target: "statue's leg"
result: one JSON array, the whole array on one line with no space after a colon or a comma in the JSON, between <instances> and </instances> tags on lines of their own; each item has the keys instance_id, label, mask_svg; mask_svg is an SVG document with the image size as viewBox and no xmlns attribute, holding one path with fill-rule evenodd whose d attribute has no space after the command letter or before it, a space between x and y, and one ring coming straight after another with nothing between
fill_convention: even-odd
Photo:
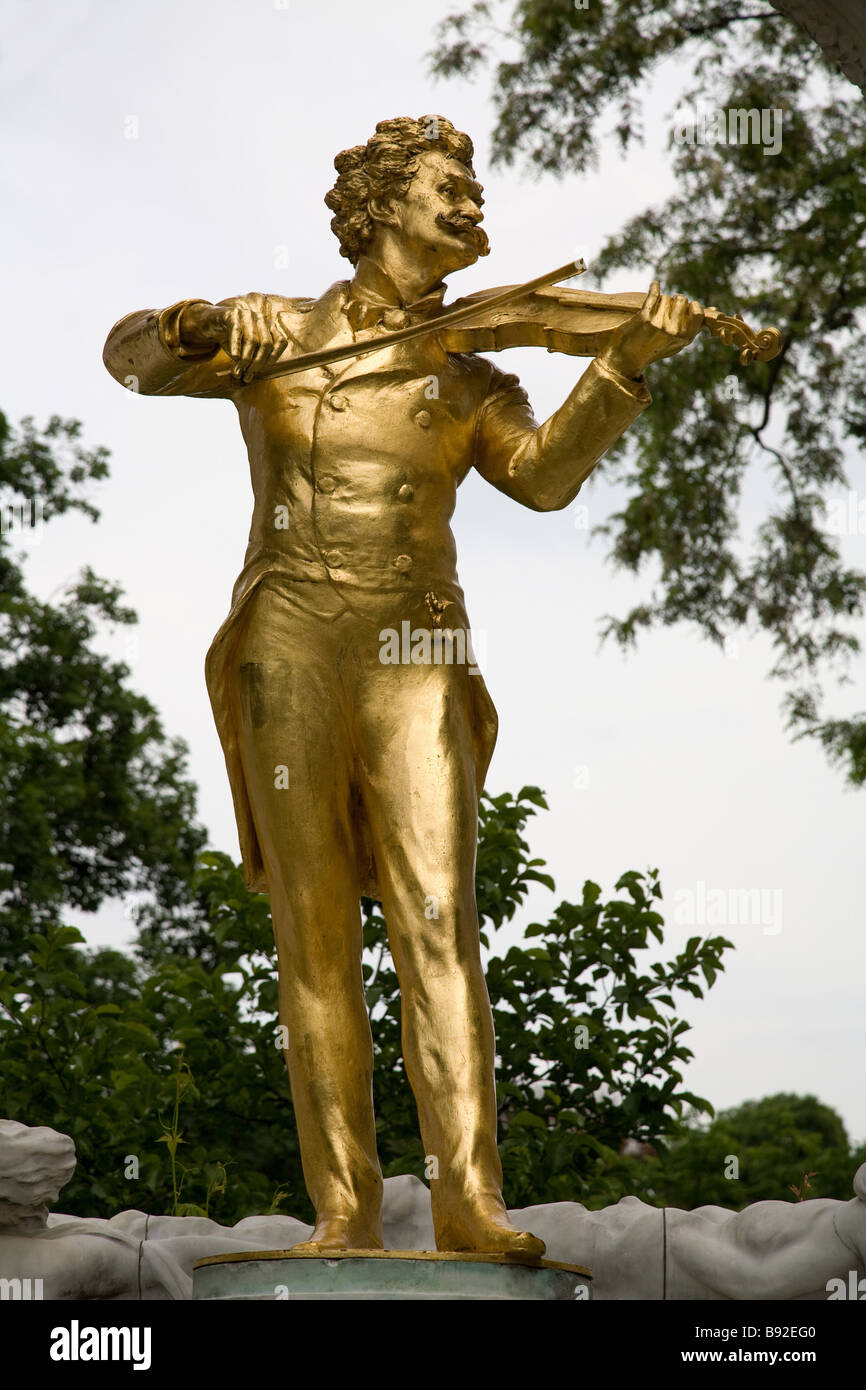
<instances>
[{"instance_id":1,"label":"statue's leg","mask_svg":"<svg viewBox=\"0 0 866 1390\"><path fill-rule=\"evenodd\" d=\"M368 813L389 939L401 989L404 1061L418 1106L420 1127L430 1169L434 1224L438 1249L484 1251L536 1258L544 1252L544 1242L511 1226L501 1194L502 1172L496 1144L495 1047L491 1010L482 965L474 887L478 802L470 729L470 675L465 666L367 664L359 681L356 702L363 796Z\"/></svg>"},{"instance_id":2,"label":"statue's leg","mask_svg":"<svg viewBox=\"0 0 866 1390\"><path fill-rule=\"evenodd\" d=\"M242 762L267 875L279 965L280 1022L288 1029L287 1060L306 1185L318 1217L310 1248L381 1248L382 1176L376 1152L372 1097L372 1041L361 972L362 935L350 779L353 760L341 703L333 623L288 600L277 590L265 590L253 598L233 660Z\"/></svg>"}]
</instances>

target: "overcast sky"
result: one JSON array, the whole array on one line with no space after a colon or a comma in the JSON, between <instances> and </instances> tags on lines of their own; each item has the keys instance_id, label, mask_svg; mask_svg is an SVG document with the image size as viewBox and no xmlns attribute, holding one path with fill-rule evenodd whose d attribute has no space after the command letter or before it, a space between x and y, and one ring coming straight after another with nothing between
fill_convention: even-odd
<instances>
[{"instance_id":1,"label":"overcast sky","mask_svg":"<svg viewBox=\"0 0 866 1390\"><path fill-rule=\"evenodd\" d=\"M203 679L204 654L225 613L245 548L251 505L248 470L234 409L228 402L141 399L117 387L101 365L101 346L112 323L132 309L163 306L190 295L214 300L254 290L313 296L347 275L323 203L336 151L366 139L385 116L442 112L474 137L493 254L452 282L452 296L537 275L580 252L588 256L628 217L660 199L672 187L663 90L651 101L647 146L624 160L611 150L594 176L533 182L519 169L489 170L491 111L487 83L432 82L424 64L435 24L455 1L305 4L297 0L73 0L49 6L7 0L0 25L4 302L2 409L12 418L58 414L82 419L88 441L112 450L112 477L94 492L102 520L60 519L30 551L28 573L42 595L58 592L83 563L120 582L140 618L133 647L124 631L105 644L130 662L133 684L154 700L169 732L184 737L212 845L238 856L230 795ZM599 617L625 611L644 588L614 572L571 510L544 515L521 508L472 475L461 488L454 528L476 646L502 725L487 785L493 792L538 783L551 803L531 827L531 843L556 878L558 897L577 899L588 876L610 894L621 871L657 866L662 874L670 954L697 931L723 931L738 947L706 1000L683 1000L695 1057L685 1082L720 1108L780 1091L814 1094L840 1111L854 1139L866 1138L862 985L866 955L862 920L864 793L851 793L811 743L790 744L780 723L780 688L767 682L768 643L742 639L725 655L684 629L647 636L635 656L598 646ZM541 420L561 404L582 368L580 361L524 349L499 360L521 376ZM769 912L762 923L703 927L674 921L676 907L711 890L762 889ZM89 940L123 944L130 927L116 905L85 925ZM595 525L619 496L599 480L580 494ZM539 888L518 925L548 918L557 898ZM854 685L833 698L836 713L862 707L863 662ZM848 541L848 559L866 564L866 535ZM649 273L605 285L610 290L645 289ZM759 517L765 483L747 493L749 510Z\"/></svg>"}]
</instances>

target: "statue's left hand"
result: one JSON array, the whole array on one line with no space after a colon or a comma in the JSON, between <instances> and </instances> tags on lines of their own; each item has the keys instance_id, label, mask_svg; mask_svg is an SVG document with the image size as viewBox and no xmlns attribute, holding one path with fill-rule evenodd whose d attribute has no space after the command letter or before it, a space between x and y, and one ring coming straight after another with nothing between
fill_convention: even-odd
<instances>
[{"instance_id":1,"label":"statue's left hand","mask_svg":"<svg viewBox=\"0 0 866 1390\"><path fill-rule=\"evenodd\" d=\"M282 300L258 293L223 300L210 311L211 315L219 320L215 325L215 338L234 360L232 376L247 383L253 380L259 370L281 354L291 341L281 312Z\"/></svg>"},{"instance_id":2,"label":"statue's left hand","mask_svg":"<svg viewBox=\"0 0 866 1390\"><path fill-rule=\"evenodd\" d=\"M654 361L677 353L695 338L704 323L704 309L697 301L689 301L685 295L670 296L661 294L658 281L654 281L639 312L633 315L612 334L608 346L600 356L600 360L627 377L639 378L645 367Z\"/></svg>"}]
</instances>

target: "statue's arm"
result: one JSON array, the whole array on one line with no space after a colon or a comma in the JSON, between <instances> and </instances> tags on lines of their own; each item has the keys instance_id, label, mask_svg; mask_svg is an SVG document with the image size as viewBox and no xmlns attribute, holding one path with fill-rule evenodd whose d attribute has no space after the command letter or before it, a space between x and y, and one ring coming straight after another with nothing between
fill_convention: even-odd
<instances>
[{"instance_id":1,"label":"statue's arm","mask_svg":"<svg viewBox=\"0 0 866 1390\"><path fill-rule=\"evenodd\" d=\"M109 333L103 352L105 366L113 377L128 389L150 395L187 395L201 397L223 397L231 395L238 387L238 381L232 378L233 362L216 343L197 341L181 334L182 318L187 310L207 302L199 300L184 300L161 311L149 310L135 312L120 320Z\"/></svg>"},{"instance_id":2,"label":"statue's arm","mask_svg":"<svg viewBox=\"0 0 866 1390\"><path fill-rule=\"evenodd\" d=\"M592 362L562 406L540 426L535 422L530 403L517 378L493 367L490 385L477 422L475 465L480 473L498 489L531 509L545 511L562 509L569 504L602 456L652 401L644 380L632 380L598 359Z\"/></svg>"},{"instance_id":3,"label":"statue's arm","mask_svg":"<svg viewBox=\"0 0 866 1390\"><path fill-rule=\"evenodd\" d=\"M161 311L145 310L126 316L110 332L102 355L110 374L129 389L151 395L186 395L200 397L232 397L258 368L291 348L293 341L290 329L292 307L300 301L255 293L222 301L215 305L196 299L184 300Z\"/></svg>"}]
</instances>

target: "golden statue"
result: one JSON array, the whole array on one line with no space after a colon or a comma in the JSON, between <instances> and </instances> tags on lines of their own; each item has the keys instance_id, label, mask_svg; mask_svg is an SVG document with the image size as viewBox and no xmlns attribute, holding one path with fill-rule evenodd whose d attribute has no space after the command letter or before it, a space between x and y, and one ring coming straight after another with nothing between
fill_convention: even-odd
<instances>
[{"instance_id":1,"label":"golden statue","mask_svg":"<svg viewBox=\"0 0 866 1390\"><path fill-rule=\"evenodd\" d=\"M432 1209L438 1250L539 1258L545 1244L512 1225L502 1198L494 1075L494 1031L482 966L474 885L478 802L497 733L495 710L468 647L453 658L454 638L469 631L450 526L458 486L473 466L495 487L533 511L568 507L600 458L651 402L642 372L651 361L678 352L704 327L743 348L744 358L773 355L775 342L680 295L591 296L530 285L467 299L457 311L444 309L445 277L488 253L471 140L440 116L382 121L370 141L336 156L337 181L326 197L340 249L355 271L316 299L252 293L213 305L198 298L126 317L109 333L104 362L116 380L146 394L232 399L237 408L250 462L255 503L244 567L206 662L208 689L226 758L248 886L269 893L279 966L280 1016L305 1176L317 1223L303 1251L382 1249L382 1177L376 1150L372 1096L373 1047L362 976L361 894L381 899L402 996L403 1052L431 1170ZM522 387L476 351L522 341L595 356L564 404L539 427ZM385 635L409 632L411 652L387 653Z\"/></svg>"}]
</instances>

